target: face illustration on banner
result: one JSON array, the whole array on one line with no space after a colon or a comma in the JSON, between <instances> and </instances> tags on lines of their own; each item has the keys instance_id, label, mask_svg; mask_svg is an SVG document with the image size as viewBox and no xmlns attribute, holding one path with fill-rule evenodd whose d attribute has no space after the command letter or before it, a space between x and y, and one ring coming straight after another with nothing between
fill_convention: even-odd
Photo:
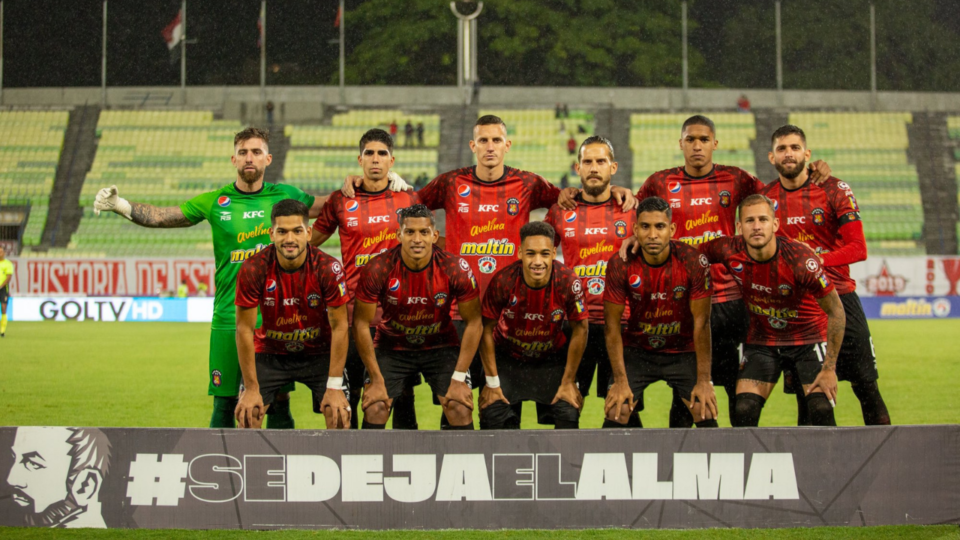
<instances>
[{"instance_id":1,"label":"face illustration on banner","mask_svg":"<svg viewBox=\"0 0 960 540\"><path fill-rule=\"evenodd\" d=\"M6 478L7 483L14 489L12 501L24 510L24 525L31 526L78 528L106 528L101 512L99 496L110 462L110 443L100 430L87 428L38 427L19 427L11 450L14 462Z\"/></svg>"}]
</instances>

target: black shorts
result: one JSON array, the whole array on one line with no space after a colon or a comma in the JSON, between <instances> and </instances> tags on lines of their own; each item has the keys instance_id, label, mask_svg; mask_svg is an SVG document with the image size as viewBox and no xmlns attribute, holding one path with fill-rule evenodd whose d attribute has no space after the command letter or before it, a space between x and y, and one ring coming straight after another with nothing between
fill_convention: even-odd
<instances>
[{"instance_id":1,"label":"black shorts","mask_svg":"<svg viewBox=\"0 0 960 540\"><path fill-rule=\"evenodd\" d=\"M321 413L320 405L326 389L330 361L329 354L279 354L255 353L256 369L262 399L265 405L273 403L275 396L285 386L291 383L298 382L303 383L311 389L313 396L313 409L315 413ZM342 388L349 401L349 382L347 373L344 369L344 380Z\"/></svg>"},{"instance_id":2,"label":"black shorts","mask_svg":"<svg viewBox=\"0 0 960 540\"><path fill-rule=\"evenodd\" d=\"M506 350L496 349L497 369L502 391L507 400L513 404L523 401L532 401L542 404L550 404L557 393L566 367L567 351L566 347L550 355L536 360L524 360L512 357Z\"/></svg>"},{"instance_id":3,"label":"black shorts","mask_svg":"<svg viewBox=\"0 0 960 540\"><path fill-rule=\"evenodd\" d=\"M4 288L0 288L0 303L7 303L10 297L9 292L9 287L7 286L2 287Z\"/></svg>"},{"instance_id":4,"label":"black shorts","mask_svg":"<svg viewBox=\"0 0 960 540\"><path fill-rule=\"evenodd\" d=\"M349 376L349 380L353 382L353 389L358 390L362 387L362 383L366 380L365 369L354 338L353 331L350 332L348 351L346 359L345 368ZM407 382L407 386L415 386L421 384L421 380L419 374L414 374ZM371 326L370 331L371 337L375 336L376 328Z\"/></svg>"},{"instance_id":5,"label":"black shorts","mask_svg":"<svg viewBox=\"0 0 960 540\"><path fill-rule=\"evenodd\" d=\"M634 410L639 411L644 409L643 392L648 386L663 379L676 392L688 399L696 385L697 377L696 353L660 354L652 353L643 349L632 347L624 347L623 352L625 369L628 383L637 404ZM613 385L612 375L609 379L608 388Z\"/></svg>"},{"instance_id":6,"label":"black shorts","mask_svg":"<svg viewBox=\"0 0 960 540\"><path fill-rule=\"evenodd\" d=\"M853 383L876 381L879 377L876 364L876 358L872 338L865 314L857 294L853 292L839 296L845 311L846 324L843 341L839 351L836 372L839 380L849 381Z\"/></svg>"},{"instance_id":7,"label":"black shorts","mask_svg":"<svg viewBox=\"0 0 960 540\"><path fill-rule=\"evenodd\" d=\"M727 386L735 383L737 379L740 361L740 346L745 342L749 323L749 315L743 300L738 299L726 302L712 304L711 309L712 371L712 380L716 386Z\"/></svg>"},{"instance_id":8,"label":"black shorts","mask_svg":"<svg viewBox=\"0 0 960 540\"><path fill-rule=\"evenodd\" d=\"M800 388L805 385L812 384L821 370L826 351L826 343L819 343L794 346L778 346L744 345L739 378L776 384L779 379L782 370L792 382L793 386L797 387L796 382L800 381Z\"/></svg>"},{"instance_id":9,"label":"black shorts","mask_svg":"<svg viewBox=\"0 0 960 540\"><path fill-rule=\"evenodd\" d=\"M600 381L608 381L612 375L605 339L604 330L605 326L601 324L589 323L589 329L588 340L577 373L577 382L579 390L584 397L588 395L596 371L598 383L596 389L596 395L605 399L607 387ZM564 330L568 338L570 334L568 324L564 322Z\"/></svg>"},{"instance_id":10,"label":"black shorts","mask_svg":"<svg viewBox=\"0 0 960 540\"><path fill-rule=\"evenodd\" d=\"M430 386L434 395L443 396L447 393L459 356L459 349L452 347L445 347L418 351L401 351L377 349L377 359L389 399L395 399L400 397L410 378L421 374ZM470 373L468 371L466 382L472 389ZM364 384L370 384L369 376L365 376Z\"/></svg>"}]
</instances>

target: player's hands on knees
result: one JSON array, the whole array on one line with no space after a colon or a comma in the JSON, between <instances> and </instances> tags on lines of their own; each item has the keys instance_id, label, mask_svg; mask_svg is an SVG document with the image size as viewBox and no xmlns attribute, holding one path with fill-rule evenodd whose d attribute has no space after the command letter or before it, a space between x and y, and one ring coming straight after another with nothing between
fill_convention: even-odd
<instances>
[{"instance_id":1,"label":"player's hands on knees","mask_svg":"<svg viewBox=\"0 0 960 540\"><path fill-rule=\"evenodd\" d=\"M362 409L365 410L371 406L379 402L387 402L389 398L383 381L375 381L377 382L372 382L364 387L362 398Z\"/></svg>"},{"instance_id":2,"label":"player's hands on knees","mask_svg":"<svg viewBox=\"0 0 960 540\"><path fill-rule=\"evenodd\" d=\"M698 405L701 420L705 420L718 419L718 410L717 401L713 385L708 381L699 381L695 386L690 397L690 407L692 412L696 412L696 406Z\"/></svg>"},{"instance_id":3,"label":"player's hands on knees","mask_svg":"<svg viewBox=\"0 0 960 540\"><path fill-rule=\"evenodd\" d=\"M481 409L484 409L498 401L502 401L508 405L511 403L505 398L501 387L496 387L484 386L480 393L480 397L479 400Z\"/></svg>"},{"instance_id":4,"label":"player's hands on knees","mask_svg":"<svg viewBox=\"0 0 960 540\"><path fill-rule=\"evenodd\" d=\"M350 421L352 410L344 392L340 390L328 388L325 391L320 407L326 418L328 429L348 429L350 425Z\"/></svg>"},{"instance_id":5,"label":"player's hands on knees","mask_svg":"<svg viewBox=\"0 0 960 540\"><path fill-rule=\"evenodd\" d=\"M459 403L471 410L474 408L472 391L469 385L464 382L454 380L450 380L450 385L444 399L455 401Z\"/></svg>"},{"instance_id":6,"label":"player's hands on knees","mask_svg":"<svg viewBox=\"0 0 960 540\"><path fill-rule=\"evenodd\" d=\"M341 192L345 197L352 198L355 196L355 189L363 184L363 177L356 175L348 175L344 181Z\"/></svg>"},{"instance_id":7,"label":"player's hands on knees","mask_svg":"<svg viewBox=\"0 0 960 540\"><path fill-rule=\"evenodd\" d=\"M635 405L634 396L626 381L620 381L613 384L608 391L604 406L605 416L615 421L619 422L623 413L621 405L627 404L631 411Z\"/></svg>"},{"instance_id":8,"label":"player's hands on knees","mask_svg":"<svg viewBox=\"0 0 960 540\"><path fill-rule=\"evenodd\" d=\"M580 192L580 189L572 187L561 189L558 199L558 205L562 208L569 210L576 209L577 205L575 198Z\"/></svg>"},{"instance_id":9,"label":"player's hands on knees","mask_svg":"<svg viewBox=\"0 0 960 540\"><path fill-rule=\"evenodd\" d=\"M555 404L562 400L568 403L578 410L581 410L583 402L582 396L575 383L562 383L559 388L554 398L551 403L551 405Z\"/></svg>"},{"instance_id":10,"label":"player's hands on knees","mask_svg":"<svg viewBox=\"0 0 960 540\"><path fill-rule=\"evenodd\" d=\"M835 408L838 389L838 380L835 370L831 369L823 369L818 374L814 381L808 388L804 395L809 395L818 390L823 392L833 407Z\"/></svg>"},{"instance_id":11,"label":"player's hands on knees","mask_svg":"<svg viewBox=\"0 0 960 540\"><path fill-rule=\"evenodd\" d=\"M245 389L241 394L235 409L235 417L240 428L260 428L266 411L260 392Z\"/></svg>"},{"instance_id":12,"label":"player's hands on knees","mask_svg":"<svg viewBox=\"0 0 960 540\"><path fill-rule=\"evenodd\" d=\"M619 251L619 255L622 260L626 262L629 254L632 253L636 254L640 248L640 244L633 235L623 238Z\"/></svg>"},{"instance_id":13,"label":"player's hands on knees","mask_svg":"<svg viewBox=\"0 0 960 540\"><path fill-rule=\"evenodd\" d=\"M816 185L820 185L830 177L832 171L828 164L822 160L818 160L810 164L809 169L809 179Z\"/></svg>"}]
</instances>

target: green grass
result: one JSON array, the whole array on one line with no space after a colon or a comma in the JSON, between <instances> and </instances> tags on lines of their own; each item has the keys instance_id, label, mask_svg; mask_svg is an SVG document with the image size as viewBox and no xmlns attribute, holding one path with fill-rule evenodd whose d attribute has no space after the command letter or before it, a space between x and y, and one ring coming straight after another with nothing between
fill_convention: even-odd
<instances>
[{"instance_id":1,"label":"green grass","mask_svg":"<svg viewBox=\"0 0 960 540\"><path fill-rule=\"evenodd\" d=\"M11 322L6 337L0 341L0 413L4 425L75 425L133 427L202 427L208 425L212 399L206 395L209 326L202 324L176 323L129 323L67 322L25 323ZM932 321L871 321L871 326L879 359L880 386L895 424L960 423L960 399L956 390L956 374L960 372L960 335L956 321L936 320ZM646 410L641 414L645 427L666 427L671 393L665 383L657 383L645 393ZM760 426L787 426L795 424L795 400L776 389L764 410ZM323 428L323 417L312 413L308 389L300 385L292 401L298 428ZM841 383L836 416L839 425L863 425L858 403L847 383ZM418 386L417 409L421 429L438 429L441 409L431 404L428 385ZM587 397L581 427L600 427L602 400ZM535 428L534 406L524 406L523 427ZM729 425L724 392L718 392L722 425Z\"/></svg>"},{"instance_id":2,"label":"green grass","mask_svg":"<svg viewBox=\"0 0 960 540\"><path fill-rule=\"evenodd\" d=\"M267 532L247 531L192 531L170 530L155 531L141 530L64 530L0 528L0 537L30 540L56 538L95 539L127 539L142 540L165 539L208 539L221 540L244 539L288 540L311 539L382 540L493 540L497 539L604 540L616 540L640 538L659 540L699 540L703 539L730 540L792 540L796 539L851 540L887 540L900 539L923 540L943 540L960 538L960 530L954 525L934 526L899 526L851 528L829 527L810 529L783 529L769 530L747 529L715 529L691 531L604 530L554 531L530 530L477 531L466 530L444 531L286 531Z\"/></svg>"}]
</instances>

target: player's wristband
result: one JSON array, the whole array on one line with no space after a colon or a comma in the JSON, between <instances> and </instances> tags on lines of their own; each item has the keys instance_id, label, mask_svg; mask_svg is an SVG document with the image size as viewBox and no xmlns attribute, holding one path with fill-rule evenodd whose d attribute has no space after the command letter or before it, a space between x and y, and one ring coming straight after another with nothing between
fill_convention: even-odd
<instances>
[{"instance_id":1,"label":"player's wristband","mask_svg":"<svg viewBox=\"0 0 960 540\"><path fill-rule=\"evenodd\" d=\"M486 386L492 388L500 388L500 381L499 376L486 376Z\"/></svg>"},{"instance_id":2,"label":"player's wristband","mask_svg":"<svg viewBox=\"0 0 960 540\"><path fill-rule=\"evenodd\" d=\"M326 385L326 388L331 389L338 390L342 390L343 386L343 377L328 377Z\"/></svg>"},{"instance_id":3,"label":"player's wristband","mask_svg":"<svg viewBox=\"0 0 960 540\"><path fill-rule=\"evenodd\" d=\"M454 372L452 376L452 380L460 382L466 382L467 372L463 372L455 371Z\"/></svg>"}]
</instances>

